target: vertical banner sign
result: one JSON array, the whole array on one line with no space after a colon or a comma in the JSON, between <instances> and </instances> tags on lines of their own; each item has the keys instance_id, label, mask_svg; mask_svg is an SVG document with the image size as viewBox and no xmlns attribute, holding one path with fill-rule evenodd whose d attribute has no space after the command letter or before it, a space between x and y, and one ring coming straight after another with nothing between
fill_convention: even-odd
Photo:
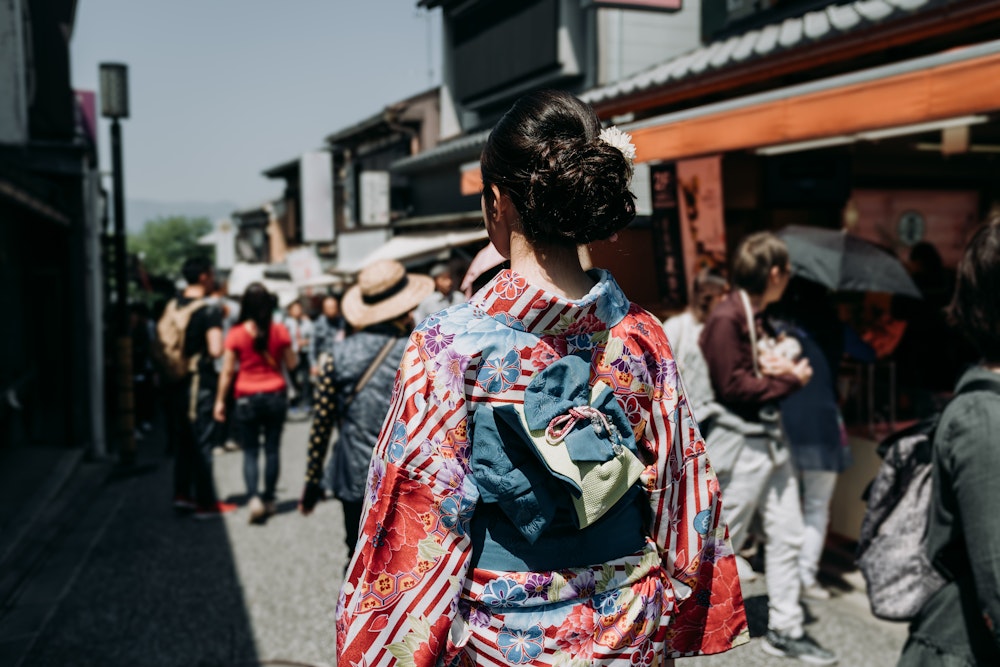
<instances>
[{"instance_id":1,"label":"vertical banner sign","mask_svg":"<svg viewBox=\"0 0 1000 667\"><path fill-rule=\"evenodd\" d=\"M215 235L215 264L217 268L225 270L230 270L236 262L236 230L234 225L230 219L223 219L216 224Z\"/></svg>"},{"instance_id":2,"label":"vertical banner sign","mask_svg":"<svg viewBox=\"0 0 1000 667\"><path fill-rule=\"evenodd\" d=\"M667 307L671 309L683 308L687 300L687 288L677 204L676 172L673 164L659 164L650 167L649 172L651 187L652 224L657 241L654 248L660 292Z\"/></svg>"},{"instance_id":3,"label":"vertical banner sign","mask_svg":"<svg viewBox=\"0 0 1000 667\"><path fill-rule=\"evenodd\" d=\"M390 223L390 175L388 171L363 171L360 176L361 225L384 225Z\"/></svg>"},{"instance_id":4,"label":"vertical banner sign","mask_svg":"<svg viewBox=\"0 0 1000 667\"><path fill-rule=\"evenodd\" d=\"M74 91L77 107L76 125L77 133L86 138L89 144L96 149L98 140L97 133L97 103L95 91L81 90Z\"/></svg>"},{"instance_id":5,"label":"vertical banner sign","mask_svg":"<svg viewBox=\"0 0 1000 667\"><path fill-rule=\"evenodd\" d=\"M724 206L722 192L721 156L712 157L679 161L676 167L678 196L684 259L687 284L692 286L694 276L702 269L708 267L726 267L726 245L724 221Z\"/></svg>"},{"instance_id":6,"label":"vertical banner sign","mask_svg":"<svg viewBox=\"0 0 1000 667\"><path fill-rule=\"evenodd\" d=\"M300 159L302 240L307 243L312 242L329 242L335 239L334 222L333 168L331 155L324 151L305 153Z\"/></svg>"},{"instance_id":7,"label":"vertical banner sign","mask_svg":"<svg viewBox=\"0 0 1000 667\"><path fill-rule=\"evenodd\" d=\"M634 165L633 177L630 186L631 190L635 196L635 202L636 216L639 217L651 216L653 213L650 166L647 162Z\"/></svg>"}]
</instances>

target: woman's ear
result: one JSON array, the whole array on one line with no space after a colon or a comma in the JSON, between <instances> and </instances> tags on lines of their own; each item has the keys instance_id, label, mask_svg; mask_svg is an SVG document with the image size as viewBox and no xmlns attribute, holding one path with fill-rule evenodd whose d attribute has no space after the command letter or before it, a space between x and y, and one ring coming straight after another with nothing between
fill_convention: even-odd
<instances>
[{"instance_id":1,"label":"woman's ear","mask_svg":"<svg viewBox=\"0 0 1000 667\"><path fill-rule=\"evenodd\" d=\"M513 222L511 215L515 212L513 204L508 196L501 192L497 185L493 184L489 186L489 192L484 192L482 199L483 214L490 240L503 257L510 259L510 238Z\"/></svg>"},{"instance_id":2,"label":"woman's ear","mask_svg":"<svg viewBox=\"0 0 1000 667\"><path fill-rule=\"evenodd\" d=\"M482 205L484 217L486 222L494 223L500 218L503 197L499 188L496 184L491 184L485 188L482 197Z\"/></svg>"}]
</instances>

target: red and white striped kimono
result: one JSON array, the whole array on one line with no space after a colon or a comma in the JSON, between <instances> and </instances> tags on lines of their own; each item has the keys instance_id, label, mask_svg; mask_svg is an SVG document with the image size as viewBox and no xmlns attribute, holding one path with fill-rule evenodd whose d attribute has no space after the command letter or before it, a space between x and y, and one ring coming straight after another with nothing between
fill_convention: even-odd
<instances>
[{"instance_id":1,"label":"red and white striped kimono","mask_svg":"<svg viewBox=\"0 0 1000 667\"><path fill-rule=\"evenodd\" d=\"M427 318L411 336L371 465L360 540L336 609L338 665L528 665L659 664L666 658L723 652L749 639L737 569L721 512L719 487L697 427L690 414L672 356L658 320L629 301L608 272L596 271L597 285L581 300L571 301L532 287L513 271L503 271L468 302ZM498 571L470 567L469 523L480 495L469 466L471 417L479 407L523 402L524 388L535 374L568 353L591 359L591 384L600 380L613 389L632 426L637 445L650 462L638 482L652 511L645 550L588 567L538 572Z\"/></svg>"}]
</instances>

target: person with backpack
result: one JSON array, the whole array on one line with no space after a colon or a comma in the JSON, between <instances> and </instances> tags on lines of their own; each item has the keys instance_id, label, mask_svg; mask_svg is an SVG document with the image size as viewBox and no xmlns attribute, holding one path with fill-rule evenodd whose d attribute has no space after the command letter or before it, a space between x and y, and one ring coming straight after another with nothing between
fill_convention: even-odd
<instances>
[{"instance_id":1,"label":"person with backpack","mask_svg":"<svg viewBox=\"0 0 1000 667\"><path fill-rule=\"evenodd\" d=\"M212 518L236 510L235 504L219 502L215 490L212 469L212 449L219 441L219 427L212 417L218 376L214 362L223 352L222 311L207 300L216 285L211 261L203 257L192 257L183 264L182 272L187 285L180 296L170 301L157 325L158 353L165 379L168 436L175 454L174 497L173 506L177 511L193 511L196 519Z\"/></svg>"},{"instance_id":2,"label":"person with backpack","mask_svg":"<svg viewBox=\"0 0 1000 667\"><path fill-rule=\"evenodd\" d=\"M284 324L272 321L275 298L262 283L252 283L246 289L241 299L239 320L226 336L222 368L217 387L214 415L217 422L225 423L229 390L234 387L234 417L238 442L244 453L244 474L249 502L249 521L257 524L275 513L275 494L280 468L279 448L287 410L287 386L284 372L296 369L298 356L292 349L291 337ZM262 435L265 455L265 483L263 495L259 493L259 456Z\"/></svg>"},{"instance_id":3,"label":"person with backpack","mask_svg":"<svg viewBox=\"0 0 1000 667\"><path fill-rule=\"evenodd\" d=\"M944 582L921 607L911 621L908 638L898 663L899 667L927 667L943 665L1000 665L1000 483L1000 355L1000 216L996 215L973 236L958 267L956 286L950 310L953 321L977 349L983 361L966 371L958 381L955 398L945 407L934 431L931 459L933 484L929 504L929 523L926 535L926 556Z\"/></svg>"}]
</instances>

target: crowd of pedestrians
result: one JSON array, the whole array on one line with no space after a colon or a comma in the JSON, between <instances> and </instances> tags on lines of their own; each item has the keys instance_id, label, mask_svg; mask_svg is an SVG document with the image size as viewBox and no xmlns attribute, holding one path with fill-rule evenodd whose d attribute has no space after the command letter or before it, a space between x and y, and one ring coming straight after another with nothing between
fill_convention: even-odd
<instances>
[{"instance_id":1,"label":"crowd of pedestrians","mask_svg":"<svg viewBox=\"0 0 1000 667\"><path fill-rule=\"evenodd\" d=\"M230 432L243 453L249 520L262 523L275 512L282 429L290 409L312 415L307 468L298 508L306 516L327 496L341 502L349 557L336 621L339 659L377 665L391 658L422 664L422 653L468 665L487 653L517 664L536 664L573 646L577 661L645 660L647 650L664 659L725 651L747 640L740 584L758 576L747 557L762 552L769 609L764 651L811 664L834 664L838 656L806 633L803 600L824 601L831 596L818 577L838 475L852 464L838 373L845 356L866 364L877 357L837 309L835 292L794 275L787 245L771 232L753 233L740 241L727 268L705 267L694 278L689 309L661 322L630 303L608 272L582 269L576 246L613 236L634 217L628 136L602 129L588 106L564 92L526 95L495 127L482 154L484 216L492 244L509 263L466 302L449 265L435 265L425 277L387 259L365 267L342 299L326 295L314 320L298 300L282 312L263 284L250 284L238 304L220 297L210 262L193 257L182 268L187 285L156 322L140 307L132 315L140 435L152 419L152 377L159 371L175 473L174 508L200 519L231 513L237 506L217 498L212 476L212 454ZM934 487L927 545L929 558L946 582L914 619L900 665L1000 664L1000 531L992 513L1000 456L994 437L1000 430L1000 310L1000 218L977 233L959 267L950 315L983 359L958 382L975 387L948 405L933 438ZM416 617L427 624L399 634ZM997 383L996 391L978 389L985 380Z\"/></svg>"},{"instance_id":2,"label":"crowd of pedestrians","mask_svg":"<svg viewBox=\"0 0 1000 667\"><path fill-rule=\"evenodd\" d=\"M322 295L315 319L308 316L302 300L295 300L282 312L275 296L261 283L250 284L238 301L228 298L208 259L193 257L181 269L186 285L179 295L168 302L156 323L144 306L136 306L131 313L139 438L152 427L156 378L160 378L168 440L168 452L175 454L175 509L201 519L231 513L239 505L218 500L212 475L212 456L231 449L243 451L248 513L251 523L263 522L276 512L275 497L280 467L280 443L285 419L312 415L314 402L320 402L314 431L343 436L346 443L359 442L355 429L363 431L361 451L350 464L344 463L347 446L337 447L328 469L310 468L308 479L317 479L318 485L307 484L301 507L306 514L319 497L334 496L343 502L350 517L360 514L360 491L342 492L351 477L362 481L381 420L370 416L379 412L361 400L352 420L341 415L350 401L334 404L330 388L347 380L350 391L361 390L351 372L354 365L371 363L364 342L390 331L405 341L419 308L437 310L437 305L462 303L464 296L452 289L454 279L448 264L435 265L431 276L412 276L412 282L423 287L414 301L412 290L403 291L406 307L387 321L370 322L364 316L343 316L341 298L333 294ZM386 403L399 358L379 358L381 378L365 394ZM347 313L373 308L371 294L357 295L371 273L361 273L358 284L343 296ZM261 451L264 456L263 489L259 488ZM320 466L325 452L316 452ZM397 303L401 296L394 294L390 303Z\"/></svg>"}]
</instances>

